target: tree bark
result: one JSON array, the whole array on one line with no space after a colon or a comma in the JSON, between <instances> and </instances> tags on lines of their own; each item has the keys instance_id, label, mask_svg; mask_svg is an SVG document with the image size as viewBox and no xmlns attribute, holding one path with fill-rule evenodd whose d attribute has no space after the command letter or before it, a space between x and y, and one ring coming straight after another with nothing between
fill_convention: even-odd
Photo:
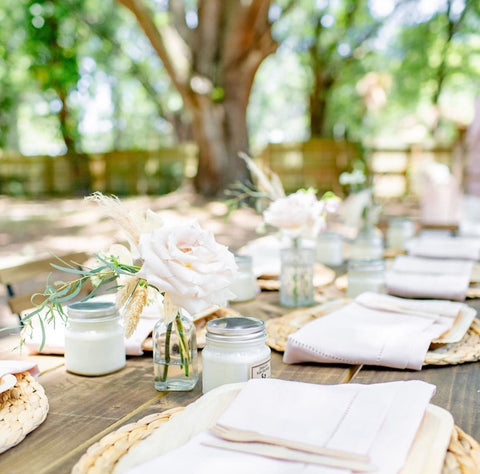
<instances>
[{"instance_id":1,"label":"tree bark","mask_svg":"<svg viewBox=\"0 0 480 474\"><path fill-rule=\"evenodd\" d=\"M255 73L265 57L274 52L277 45L271 36L271 26L268 20L269 0L253 0L246 2L239 0L198 0L198 26L192 31L188 31L182 17L185 13L181 2L174 0L170 6L171 23L159 29L153 20L153 16L142 0L117 0L133 13L165 67L175 87L182 97L185 106L192 116L193 136L199 150L198 169L194 184L197 191L206 196L220 195L227 187L237 181L245 181L248 177L247 165L237 156L240 151L249 152L246 111Z\"/></svg>"},{"instance_id":2,"label":"tree bark","mask_svg":"<svg viewBox=\"0 0 480 474\"><path fill-rule=\"evenodd\" d=\"M327 114L327 108L329 95L335 83L335 79L319 71L314 71L315 75L313 88L309 97L310 113L310 133L311 137L325 137L330 135L326 122Z\"/></svg>"}]
</instances>

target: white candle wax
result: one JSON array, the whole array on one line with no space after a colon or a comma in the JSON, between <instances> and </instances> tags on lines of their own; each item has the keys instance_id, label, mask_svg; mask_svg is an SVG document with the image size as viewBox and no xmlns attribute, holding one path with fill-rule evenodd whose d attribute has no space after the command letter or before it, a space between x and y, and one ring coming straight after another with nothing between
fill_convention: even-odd
<instances>
[{"instance_id":1,"label":"white candle wax","mask_svg":"<svg viewBox=\"0 0 480 474\"><path fill-rule=\"evenodd\" d=\"M343 265L343 243L342 238L340 235L332 233L326 233L324 234L320 234L317 239L316 252L316 260L326 265L335 266Z\"/></svg>"},{"instance_id":2,"label":"white candle wax","mask_svg":"<svg viewBox=\"0 0 480 474\"><path fill-rule=\"evenodd\" d=\"M70 327L65 330L65 365L67 370L71 372L83 375L100 375L109 373L120 369L125 366L126 360L123 331L119 324L110 324L90 322L77 324L70 322Z\"/></svg>"},{"instance_id":3,"label":"white candle wax","mask_svg":"<svg viewBox=\"0 0 480 474\"><path fill-rule=\"evenodd\" d=\"M379 274L362 274L348 275L347 297L354 298L360 294L364 292L369 291L380 293L385 293L385 286L384 277L383 273Z\"/></svg>"},{"instance_id":4,"label":"white candle wax","mask_svg":"<svg viewBox=\"0 0 480 474\"><path fill-rule=\"evenodd\" d=\"M114 303L102 301L73 302L68 309L68 322L65 332L65 366L68 371L83 375L102 375L116 371L125 366L126 358L123 329L120 323L120 316Z\"/></svg>"},{"instance_id":5,"label":"white candle wax","mask_svg":"<svg viewBox=\"0 0 480 474\"><path fill-rule=\"evenodd\" d=\"M406 219L404 220L392 221L389 226L387 232L387 246L390 248L399 249L403 249L405 245L405 242L411 238L415 235L415 226L413 221Z\"/></svg>"},{"instance_id":6,"label":"white candle wax","mask_svg":"<svg viewBox=\"0 0 480 474\"><path fill-rule=\"evenodd\" d=\"M202 352L202 374L203 394L221 385L231 383L244 382L252 378L263 378L270 377L270 350L263 342L260 344L242 344L242 347L231 347L227 344L222 344L217 347L205 347Z\"/></svg>"},{"instance_id":7,"label":"white candle wax","mask_svg":"<svg viewBox=\"0 0 480 474\"><path fill-rule=\"evenodd\" d=\"M385 263L382 259L361 259L359 260L349 260L347 279L347 297L354 298L363 292L370 291L381 293L385 293L385 281L384 277Z\"/></svg>"},{"instance_id":8,"label":"white candle wax","mask_svg":"<svg viewBox=\"0 0 480 474\"><path fill-rule=\"evenodd\" d=\"M257 291L257 287L256 282L252 274L248 273L238 272L237 276L230 286L229 289L235 294L235 298L231 301L236 302L247 301L255 298Z\"/></svg>"}]
</instances>

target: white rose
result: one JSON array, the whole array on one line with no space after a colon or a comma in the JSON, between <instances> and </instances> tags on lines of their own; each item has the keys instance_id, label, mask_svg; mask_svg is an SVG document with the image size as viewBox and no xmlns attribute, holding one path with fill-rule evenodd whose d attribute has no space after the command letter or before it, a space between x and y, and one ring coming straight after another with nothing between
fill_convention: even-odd
<instances>
[{"instance_id":1,"label":"white rose","mask_svg":"<svg viewBox=\"0 0 480 474\"><path fill-rule=\"evenodd\" d=\"M228 299L232 299L234 295L228 289L236 272L236 266L233 254L224 246L217 243L212 233L201 229L197 222L191 222L156 228L149 233L143 234L140 238L139 249L143 264L138 276L145 279L161 292L166 292L173 304L186 310L192 315L205 309L213 304L224 305Z\"/></svg>"},{"instance_id":2,"label":"white rose","mask_svg":"<svg viewBox=\"0 0 480 474\"><path fill-rule=\"evenodd\" d=\"M313 192L305 191L300 190L284 198L278 199L272 203L264 212L264 220L268 224L278 228L291 237L294 238L301 236L314 236L325 226L325 220L323 215L324 207L324 203L318 200Z\"/></svg>"}]
</instances>

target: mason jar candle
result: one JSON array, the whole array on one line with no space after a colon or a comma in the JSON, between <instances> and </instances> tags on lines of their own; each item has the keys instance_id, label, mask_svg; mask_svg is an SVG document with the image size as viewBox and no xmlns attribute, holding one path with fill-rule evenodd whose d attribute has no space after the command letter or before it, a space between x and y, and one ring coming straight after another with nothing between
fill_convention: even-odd
<instances>
[{"instance_id":1,"label":"mason jar candle","mask_svg":"<svg viewBox=\"0 0 480 474\"><path fill-rule=\"evenodd\" d=\"M383 259L353 259L348 262L347 285L347 297L354 298L363 292L370 291L380 293L385 293L385 263Z\"/></svg>"},{"instance_id":2,"label":"mason jar candle","mask_svg":"<svg viewBox=\"0 0 480 474\"><path fill-rule=\"evenodd\" d=\"M343 239L340 234L332 232L325 232L318 235L316 243L316 261L331 266L339 266L343 264Z\"/></svg>"},{"instance_id":3,"label":"mason jar candle","mask_svg":"<svg viewBox=\"0 0 480 474\"><path fill-rule=\"evenodd\" d=\"M253 378L270 378L271 370L270 360L272 355L270 349L266 344L266 331L264 322L258 318L238 316L239 317L228 317L211 320L206 324L206 345L202 352L202 374L203 394L221 385L230 383L243 382Z\"/></svg>"},{"instance_id":4,"label":"mason jar candle","mask_svg":"<svg viewBox=\"0 0 480 474\"><path fill-rule=\"evenodd\" d=\"M256 279L253 273L252 261L252 257L247 255L235 255L235 260L238 270L235 278L229 288L235 295L235 298L231 302L239 302L248 301L254 299L258 291L258 287L256 283Z\"/></svg>"},{"instance_id":5,"label":"mason jar candle","mask_svg":"<svg viewBox=\"0 0 480 474\"><path fill-rule=\"evenodd\" d=\"M82 375L102 375L117 371L126 365L126 357L123 328L118 310L114 302L100 301L91 301L71 303L67 308L68 318L65 334L65 364L67 371Z\"/></svg>"},{"instance_id":6,"label":"mason jar candle","mask_svg":"<svg viewBox=\"0 0 480 474\"><path fill-rule=\"evenodd\" d=\"M350 258L353 259L375 259L383 257L384 247L383 237L377 233L371 232L360 232L352 244Z\"/></svg>"},{"instance_id":7,"label":"mason jar candle","mask_svg":"<svg viewBox=\"0 0 480 474\"><path fill-rule=\"evenodd\" d=\"M405 249L405 242L415 236L415 223L411 219L405 218L394 218L389 221L386 237L387 245L388 248L397 249Z\"/></svg>"}]
</instances>

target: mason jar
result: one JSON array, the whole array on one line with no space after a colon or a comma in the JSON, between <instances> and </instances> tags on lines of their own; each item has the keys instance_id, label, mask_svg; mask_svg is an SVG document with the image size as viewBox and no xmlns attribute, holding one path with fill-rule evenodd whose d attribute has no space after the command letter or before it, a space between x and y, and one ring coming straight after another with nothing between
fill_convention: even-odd
<instances>
[{"instance_id":1,"label":"mason jar","mask_svg":"<svg viewBox=\"0 0 480 474\"><path fill-rule=\"evenodd\" d=\"M202 372L203 394L221 385L230 383L243 382L253 378L266 378L271 376L271 350L266 344L266 331L264 322L258 318L238 316L239 317L228 317L211 320L206 324L206 345L202 352Z\"/></svg>"},{"instance_id":2,"label":"mason jar","mask_svg":"<svg viewBox=\"0 0 480 474\"><path fill-rule=\"evenodd\" d=\"M404 218L392 218L389 223L386 236L387 244L387 248L398 249L404 249L406 241L414 237L415 233L415 224L412 219Z\"/></svg>"},{"instance_id":3,"label":"mason jar","mask_svg":"<svg viewBox=\"0 0 480 474\"><path fill-rule=\"evenodd\" d=\"M384 244L383 237L377 233L368 231L364 232L362 231L357 236L352 245L350 257L352 259L378 259L383 257L384 249Z\"/></svg>"},{"instance_id":4,"label":"mason jar","mask_svg":"<svg viewBox=\"0 0 480 474\"><path fill-rule=\"evenodd\" d=\"M126 356L124 340L124 333L119 312L114 302L102 301L73 302L67 307L68 319L65 334L65 364L67 371L82 375L102 375L117 371L126 365Z\"/></svg>"},{"instance_id":5,"label":"mason jar","mask_svg":"<svg viewBox=\"0 0 480 474\"><path fill-rule=\"evenodd\" d=\"M229 288L235 295L235 298L230 301L234 302L240 302L252 300L257 296L258 289L253 271L252 261L252 257L247 255L235 255L235 260L238 269L235 277Z\"/></svg>"},{"instance_id":6,"label":"mason jar","mask_svg":"<svg viewBox=\"0 0 480 474\"><path fill-rule=\"evenodd\" d=\"M348 270L347 277L348 281L347 285L347 297L353 298L362 293L368 291L379 293L385 293L385 261L382 259L351 259L348 264Z\"/></svg>"},{"instance_id":7,"label":"mason jar","mask_svg":"<svg viewBox=\"0 0 480 474\"><path fill-rule=\"evenodd\" d=\"M340 234L332 232L325 232L318 234L316 242L316 261L329 266L339 266L343 264L343 239Z\"/></svg>"}]
</instances>

